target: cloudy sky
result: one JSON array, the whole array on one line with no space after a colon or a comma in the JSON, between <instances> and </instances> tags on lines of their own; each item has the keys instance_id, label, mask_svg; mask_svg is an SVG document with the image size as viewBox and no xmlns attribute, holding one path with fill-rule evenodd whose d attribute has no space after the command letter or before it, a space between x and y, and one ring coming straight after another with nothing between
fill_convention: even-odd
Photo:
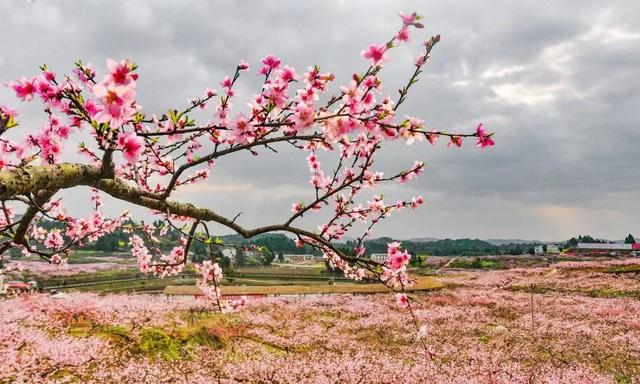
<instances>
[{"instance_id":1,"label":"cloudy sky","mask_svg":"<svg viewBox=\"0 0 640 384\"><path fill-rule=\"evenodd\" d=\"M437 237L512 238L561 240L580 233L620 240L628 233L640 234L640 145L638 125L640 118L640 1L375 1L172 1L98 1L4 0L0 4L3 53L0 57L0 83L36 73L38 65L46 63L59 74L70 71L76 59L92 62L101 70L106 58L130 58L140 66L138 99L146 113L161 113L169 107L185 105L185 98L200 95L205 87L216 87L241 58L255 66L266 53L275 53L300 72L313 63L337 74L338 83L347 82L351 74L368 66L358 53L370 43L386 41L399 27L398 11L424 14L426 28L413 35L413 44L394 51L392 61L382 73L385 89L392 94L408 78L412 58L420 51L419 42L430 33L443 35L422 78L401 112L423 118L431 126L450 131L471 131L479 121L496 133L496 147L481 151L468 142L466 149L447 149L445 145L391 145L383 154L378 167L389 172L423 159L429 166L418 182L383 190L389 198L422 194L428 202L423 209L394 216L374 233L402 238L424 236ZM285 151L277 156L265 151L258 161L242 154L220 162L207 185L182 191L178 198L213 208L232 216L243 211L240 221L249 227L283 220L292 202L309 196L307 167L302 155ZM35 105L20 104L5 87L1 87L0 102L20 109L23 130L37 129L44 117ZM239 88L244 95L256 93L257 77L252 73ZM84 209L83 191L71 191L72 210ZM114 213L125 205L113 203Z\"/></svg>"}]
</instances>

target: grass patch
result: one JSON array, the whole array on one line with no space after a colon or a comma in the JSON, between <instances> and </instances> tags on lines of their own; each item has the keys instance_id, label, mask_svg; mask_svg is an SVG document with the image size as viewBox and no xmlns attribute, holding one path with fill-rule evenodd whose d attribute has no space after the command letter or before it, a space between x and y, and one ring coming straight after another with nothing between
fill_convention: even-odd
<instances>
[{"instance_id":1,"label":"grass patch","mask_svg":"<svg viewBox=\"0 0 640 384\"><path fill-rule=\"evenodd\" d=\"M180 342L172 338L162 330L154 328L148 328L142 330L140 334L140 340L136 348L140 353L151 356L161 358L167 361L176 361L180 356L182 351L182 347Z\"/></svg>"},{"instance_id":2,"label":"grass patch","mask_svg":"<svg viewBox=\"0 0 640 384\"><path fill-rule=\"evenodd\" d=\"M202 346L217 350L224 348L231 339L245 336L245 326L228 315L201 312L195 317L188 317L190 324L186 326L160 328L156 327L144 327L137 329L129 329L120 325L83 325L68 327L68 334L77 337L98 337L106 339L114 345L124 348L135 354L139 354L171 362L181 359L191 357L191 347Z\"/></svg>"},{"instance_id":3,"label":"grass patch","mask_svg":"<svg viewBox=\"0 0 640 384\"><path fill-rule=\"evenodd\" d=\"M624 290L622 291L607 287L589 290L573 289L536 285L532 287L530 286L513 286L507 287L508 290L516 292L522 292L538 294L543 294L551 292L566 294L574 294L587 296L595 298L629 298L640 299L640 291L632 290L628 291Z\"/></svg>"},{"instance_id":4,"label":"grass patch","mask_svg":"<svg viewBox=\"0 0 640 384\"><path fill-rule=\"evenodd\" d=\"M324 284L289 285L267 286L223 286L223 295L285 295L308 294L358 294L385 293L390 292L388 288L381 284L364 284L336 282L334 285ZM421 277L416 284L407 289L407 291L419 291L443 288L444 284L435 279L427 277ZM202 295L197 287L193 286L168 286L165 290L165 294L172 295Z\"/></svg>"},{"instance_id":5,"label":"grass patch","mask_svg":"<svg viewBox=\"0 0 640 384\"><path fill-rule=\"evenodd\" d=\"M105 338L114 343L119 344L123 344L127 343L131 341L131 337L130 337L129 332L125 327L118 325L110 325L108 326L103 326L97 334L98 335Z\"/></svg>"},{"instance_id":6,"label":"grass patch","mask_svg":"<svg viewBox=\"0 0 640 384\"><path fill-rule=\"evenodd\" d=\"M279 264L266 267L238 267L234 272L234 276L241 277L245 275L265 275L301 277L305 276L312 277L323 277L324 263L316 263L314 264Z\"/></svg>"}]
</instances>

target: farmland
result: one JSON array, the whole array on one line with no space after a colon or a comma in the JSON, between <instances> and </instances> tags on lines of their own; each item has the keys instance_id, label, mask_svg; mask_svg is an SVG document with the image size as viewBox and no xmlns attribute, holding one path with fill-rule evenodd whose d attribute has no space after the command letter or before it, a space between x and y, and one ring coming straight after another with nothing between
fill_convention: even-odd
<instances>
[{"instance_id":1,"label":"farmland","mask_svg":"<svg viewBox=\"0 0 640 384\"><path fill-rule=\"evenodd\" d=\"M390 294L260 298L250 299L246 307L234 312L214 313L203 299L125 294L70 293L63 299L54 299L45 294L28 295L3 301L2 333L0 382L122 382L158 383L181 382L289 382L405 383L480 382L503 383L637 383L640 376L640 284L638 278L640 263L636 260L611 260L596 262L560 262L548 267L504 269L444 269L437 279L444 284L440 289L411 293L418 323L425 326L427 343L433 355L425 357L416 341L416 330L408 312L398 307ZM228 286L227 295L242 287Z\"/></svg>"}]
</instances>

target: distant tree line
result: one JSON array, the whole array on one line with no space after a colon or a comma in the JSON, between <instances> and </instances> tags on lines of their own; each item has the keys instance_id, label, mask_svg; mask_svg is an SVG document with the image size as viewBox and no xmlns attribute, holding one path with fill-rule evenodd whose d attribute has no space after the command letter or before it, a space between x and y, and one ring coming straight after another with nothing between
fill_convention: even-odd
<instances>
[{"instance_id":1,"label":"distant tree line","mask_svg":"<svg viewBox=\"0 0 640 384\"><path fill-rule=\"evenodd\" d=\"M236 248L235 264L239 266L256 264L269 265L278 257L279 261L284 261L284 254L319 254L309 246L297 247L294 240L282 234L266 234L247 239L237 235L231 235L215 236L214 254L220 262L223 269L231 267L231 260L222 254L221 250L222 246ZM83 250L103 252L107 253L126 252L130 251L129 234L119 229L100 237L97 241L85 243ZM179 241L182 234L174 228L168 228L165 234L157 239L156 247L164 252L170 251ZM194 261L202 262L209 254L208 245L201 242L194 242L191 247L192 256ZM37 224L47 230L56 228L65 229L62 223L49 220L42 220ZM260 257L249 259L246 255L250 251L254 251ZM167 224L161 221L157 221L153 223L156 227L161 227Z\"/></svg>"},{"instance_id":2,"label":"distant tree line","mask_svg":"<svg viewBox=\"0 0 640 384\"><path fill-rule=\"evenodd\" d=\"M580 234L577 238L573 237L566 242L565 247L569 247L574 248L580 243L614 243L609 241L594 238L589 235L582 236ZM635 239L632 234L628 234L624 239L624 243L631 244L635 243Z\"/></svg>"},{"instance_id":3,"label":"distant tree line","mask_svg":"<svg viewBox=\"0 0 640 384\"><path fill-rule=\"evenodd\" d=\"M455 256L512 255L521 255L527 253L533 254L533 248L541 243L526 242L497 245L478 239L445 239L428 242L402 241L402 246L414 255ZM246 239L239 235L231 235L215 236L216 244L234 247L237 249L236 264L242 266L256 261L249 261L244 254L246 250L257 250L263 255L258 262L267 265L276 259L280 262L284 261L284 254L310 254L321 255L318 251L309 246L297 247L293 239L283 234L262 234L252 238ZM130 247L128 243L130 236L121 230L117 230L103 236L95 242L87 243L83 249L106 252L128 252ZM387 253L387 244L395 240L389 237L381 237L364 241L367 255L375 253ZM170 227L166 234L159 239L158 248L163 251L170 251L180 239L182 233ZM574 248L579 243L606 243L607 241L598 239L588 235L579 235L568 240L565 244L565 248ZM208 254L207 245L195 241L191 249L197 260L203 259ZM351 240L336 246L347 253L357 245L355 241ZM38 224L46 229L57 227L62 228L60 222L42 221ZM625 239L625 243L635 243L634 237L630 233ZM157 221L154 225L166 225L162 221ZM223 256L220 252L217 256L220 260Z\"/></svg>"},{"instance_id":4,"label":"distant tree line","mask_svg":"<svg viewBox=\"0 0 640 384\"><path fill-rule=\"evenodd\" d=\"M402 246L414 255L425 254L436 256L471 256L494 255L522 255L528 248L538 244L528 243L513 243L501 245L494 245L486 241L475 239L445 239L429 242L422 242L402 241ZM386 253L388 243L395 240L387 237L382 237L363 242L368 254L379 253ZM345 244L344 249L351 249L357 244L353 241L349 241Z\"/></svg>"}]
</instances>

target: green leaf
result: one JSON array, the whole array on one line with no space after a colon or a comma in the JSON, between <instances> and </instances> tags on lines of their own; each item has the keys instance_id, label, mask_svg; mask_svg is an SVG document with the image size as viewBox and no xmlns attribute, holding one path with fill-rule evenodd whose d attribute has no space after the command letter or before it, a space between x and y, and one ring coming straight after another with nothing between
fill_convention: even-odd
<instances>
[{"instance_id":1,"label":"green leaf","mask_svg":"<svg viewBox=\"0 0 640 384\"><path fill-rule=\"evenodd\" d=\"M177 111L175 110L169 110L169 118L170 118L172 122L177 123L178 119L177 115Z\"/></svg>"},{"instance_id":2,"label":"green leaf","mask_svg":"<svg viewBox=\"0 0 640 384\"><path fill-rule=\"evenodd\" d=\"M9 116L9 118L5 126L5 129L9 129L14 127L18 125L17 121L15 120L13 116Z\"/></svg>"},{"instance_id":3,"label":"green leaf","mask_svg":"<svg viewBox=\"0 0 640 384\"><path fill-rule=\"evenodd\" d=\"M142 114L138 112L134 117L133 121L136 125L137 124L141 123L145 116Z\"/></svg>"}]
</instances>

